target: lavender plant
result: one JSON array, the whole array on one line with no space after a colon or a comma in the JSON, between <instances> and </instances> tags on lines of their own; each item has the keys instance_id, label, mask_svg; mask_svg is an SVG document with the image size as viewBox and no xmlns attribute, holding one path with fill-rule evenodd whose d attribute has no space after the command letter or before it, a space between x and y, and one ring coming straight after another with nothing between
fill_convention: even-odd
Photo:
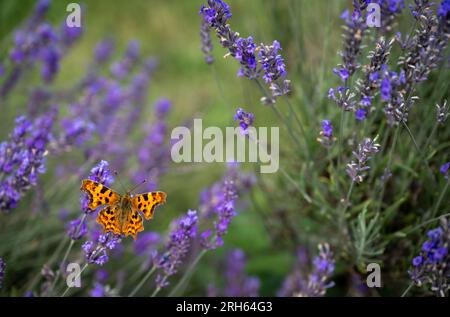
<instances>
[{"instance_id":1,"label":"lavender plant","mask_svg":"<svg viewBox=\"0 0 450 317\"><path fill-rule=\"evenodd\" d=\"M137 10L132 21L123 14L132 4L124 3L108 9L124 19L105 34L95 28L108 24L102 15L87 27L69 28L47 0L39 0L26 19L2 30L0 57L0 104L4 126L0 133L0 256L0 282L2 294L32 296L121 296L200 295L207 289L210 296L374 296L425 295L448 296L448 196L450 164L448 160L448 50L450 1L386 0L352 1L353 7L341 14L344 4L285 2L230 2L208 0L200 9L200 19L182 10L197 11L190 3L164 3L147 12L140 31L134 27ZM257 126L282 125L279 174L267 175L250 173L251 165L171 164L171 125L200 115L207 122L239 126L243 138L251 139L248 132ZM87 197L78 192L80 180L87 177L120 191L112 171L117 171L127 188L147 180L141 191L165 190L169 201L135 241L106 232L95 222L98 211L87 209ZM363 282L368 262L381 263L386 287L368 290ZM67 263L80 263L83 288L66 288ZM233 69L214 60L212 34L237 67ZM366 22L370 3L381 6L380 28L370 28ZM320 244L317 256L310 257L308 246ZM318 24L314 19L318 11L330 14ZM343 24L342 40L338 40L337 24ZM83 10L95 10L97 4L91 1ZM161 57L157 60L145 54L149 50ZM200 39L191 39L200 25ZM243 81L229 80L237 74ZM8 279L4 284L6 259ZM256 107L260 101L269 107Z\"/></svg>"}]
</instances>

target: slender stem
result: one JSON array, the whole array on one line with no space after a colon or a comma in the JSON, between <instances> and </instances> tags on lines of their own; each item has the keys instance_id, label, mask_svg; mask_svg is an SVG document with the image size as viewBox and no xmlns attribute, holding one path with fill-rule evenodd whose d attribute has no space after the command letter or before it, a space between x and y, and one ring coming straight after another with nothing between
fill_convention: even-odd
<instances>
[{"instance_id":1,"label":"slender stem","mask_svg":"<svg viewBox=\"0 0 450 317\"><path fill-rule=\"evenodd\" d=\"M63 248L66 241L66 239L62 239L56 250L46 265L49 266L51 266L52 265L54 260L58 257L60 253ZM35 289L34 288L38 282L42 277L42 275L40 271L39 271L24 289L29 290ZM68 238L67 235L66 238Z\"/></svg>"},{"instance_id":2,"label":"slender stem","mask_svg":"<svg viewBox=\"0 0 450 317\"><path fill-rule=\"evenodd\" d=\"M279 168L282 173L295 187L301 194L306 201L311 204L312 202L312 200L310 196L305 192L302 189L292 178L285 170L284 168L280 166Z\"/></svg>"},{"instance_id":3,"label":"slender stem","mask_svg":"<svg viewBox=\"0 0 450 317\"><path fill-rule=\"evenodd\" d=\"M444 187L441 192L437 202L432 212L431 217L432 218L434 218L436 215L437 211L441 204L444 196L449 186L450 182L450 178L449 178L446 183Z\"/></svg>"},{"instance_id":4,"label":"slender stem","mask_svg":"<svg viewBox=\"0 0 450 317\"><path fill-rule=\"evenodd\" d=\"M354 186L355 181L353 179L348 190L344 204L344 206L341 210L340 214L339 215L339 230L344 233L345 237L347 237L349 233L346 217L346 212L350 204L350 199Z\"/></svg>"},{"instance_id":5,"label":"slender stem","mask_svg":"<svg viewBox=\"0 0 450 317\"><path fill-rule=\"evenodd\" d=\"M340 120L339 132L338 143L338 153L343 153L342 145L343 139L343 129L345 112L343 108L344 107L341 107ZM341 162L341 155L338 155L338 159L337 166L338 171L340 170Z\"/></svg>"},{"instance_id":6,"label":"slender stem","mask_svg":"<svg viewBox=\"0 0 450 317\"><path fill-rule=\"evenodd\" d=\"M407 232L406 235L411 233L423 227L440 219L443 217L447 217L450 216L450 213L446 213L434 218L424 222L418 225Z\"/></svg>"},{"instance_id":7,"label":"slender stem","mask_svg":"<svg viewBox=\"0 0 450 317\"><path fill-rule=\"evenodd\" d=\"M59 266L59 269L57 270L55 278L50 288L51 292L54 292L54 289L57 284L58 280L59 282L59 278L61 275L61 268L62 266L66 261L71 250L73 246L75 241L71 239L69 245L67 249Z\"/></svg>"},{"instance_id":8,"label":"slender stem","mask_svg":"<svg viewBox=\"0 0 450 317\"><path fill-rule=\"evenodd\" d=\"M133 290L128 296L129 297L131 297L135 295L142 287L148 280L154 272L156 270L156 266L154 264L151 268L140 282Z\"/></svg>"},{"instance_id":9,"label":"slender stem","mask_svg":"<svg viewBox=\"0 0 450 317\"><path fill-rule=\"evenodd\" d=\"M289 123L288 125L287 122L289 122L285 119L279 111L278 108L273 105L270 105L270 108L274 111L281 122L285 124L286 129L291 137L298 147L301 152L302 148L302 147L298 140L293 133ZM262 85L258 79L254 79L254 80L259 88L266 98L270 98L264 87Z\"/></svg>"},{"instance_id":10,"label":"slender stem","mask_svg":"<svg viewBox=\"0 0 450 317\"><path fill-rule=\"evenodd\" d=\"M438 125L440 124L436 121L430 134L426 141L426 142L423 148L424 148L425 152L427 150L435 133L436 133Z\"/></svg>"},{"instance_id":11,"label":"slender stem","mask_svg":"<svg viewBox=\"0 0 450 317\"><path fill-rule=\"evenodd\" d=\"M423 152L420 149L413 135L406 122L402 121L402 122L408 133L416 149L419 154L419 158L422 160L425 165L427 169L430 174L431 177L434 181L433 174L433 173L427 162L424 158Z\"/></svg>"},{"instance_id":12,"label":"slender stem","mask_svg":"<svg viewBox=\"0 0 450 317\"><path fill-rule=\"evenodd\" d=\"M300 133L301 132L304 139L306 155L309 160L311 157L309 152L306 134L303 125L297 115L288 96L285 96L285 99L288 105L290 111L293 115L296 122L300 129Z\"/></svg>"},{"instance_id":13,"label":"slender stem","mask_svg":"<svg viewBox=\"0 0 450 317\"><path fill-rule=\"evenodd\" d=\"M393 154L393 153L395 149L398 138L399 133L400 129L400 126L398 125L395 130L393 143L390 150L389 155L387 166L386 168L389 170L390 170L392 162ZM380 195L378 201L379 203L377 209L377 213L379 213L381 208L382 202L384 196L385 188L385 182L382 182L382 187L380 193Z\"/></svg>"},{"instance_id":14,"label":"slender stem","mask_svg":"<svg viewBox=\"0 0 450 317\"><path fill-rule=\"evenodd\" d=\"M57 271L56 276L50 288L53 293L55 287L56 286L60 276L61 276L61 267L66 261L75 242L72 238L67 249L60 264L60 266L58 270ZM77 226L75 234L77 234L85 220L87 216L87 214L85 213L83 213L79 225Z\"/></svg>"},{"instance_id":15,"label":"slender stem","mask_svg":"<svg viewBox=\"0 0 450 317\"><path fill-rule=\"evenodd\" d=\"M413 287L414 283L412 281L407 288L402 294L401 297L405 297L412 287Z\"/></svg>"},{"instance_id":16,"label":"slender stem","mask_svg":"<svg viewBox=\"0 0 450 317\"><path fill-rule=\"evenodd\" d=\"M154 297L158 294L161 289L162 288L158 286L151 295L150 297ZM161 283L165 283L165 282L167 278L167 276L165 276L161 282Z\"/></svg>"},{"instance_id":17,"label":"slender stem","mask_svg":"<svg viewBox=\"0 0 450 317\"><path fill-rule=\"evenodd\" d=\"M194 268L195 268L202 257L206 254L207 250L203 249L198 255L194 261L191 264L177 284L172 290L169 294L169 297L174 296L179 289L180 289L182 285L184 285L194 272ZM151 296L154 297L154 295Z\"/></svg>"},{"instance_id":18,"label":"slender stem","mask_svg":"<svg viewBox=\"0 0 450 317\"><path fill-rule=\"evenodd\" d=\"M285 123L285 127L289 134L292 139L297 146L300 151L302 148L301 144L300 143L296 137L294 135L289 125L286 124L286 120L284 119L282 115L279 111L277 107L273 106L270 106L270 107L276 114L281 122Z\"/></svg>"},{"instance_id":19,"label":"slender stem","mask_svg":"<svg viewBox=\"0 0 450 317\"><path fill-rule=\"evenodd\" d=\"M334 175L335 175L336 178L334 183L337 188L338 191L340 196L343 194L341 188L338 183L339 181L339 176L337 171L334 165L333 161L331 157L331 152L329 148L327 148L327 157L331 171L330 175ZM331 176L330 177L331 180Z\"/></svg>"}]
</instances>

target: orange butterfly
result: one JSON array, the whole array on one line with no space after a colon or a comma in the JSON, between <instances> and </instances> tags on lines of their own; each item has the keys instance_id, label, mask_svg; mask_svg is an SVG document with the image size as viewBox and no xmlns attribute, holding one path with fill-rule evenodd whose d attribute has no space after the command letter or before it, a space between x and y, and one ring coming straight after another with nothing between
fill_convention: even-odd
<instances>
[{"instance_id":1,"label":"orange butterfly","mask_svg":"<svg viewBox=\"0 0 450 317\"><path fill-rule=\"evenodd\" d=\"M132 196L129 192L122 196L100 183L88 179L82 180L82 185L80 189L88 194L89 198L88 208L94 210L100 206L107 205L99 211L96 221L103 226L105 232L111 232L118 234L132 235L135 240L137 236L137 233L144 230L142 217L138 211L142 212L147 220L153 217L154 210L157 205L165 203L166 199L166 194L160 191L145 193Z\"/></svg>"}]
</instances>

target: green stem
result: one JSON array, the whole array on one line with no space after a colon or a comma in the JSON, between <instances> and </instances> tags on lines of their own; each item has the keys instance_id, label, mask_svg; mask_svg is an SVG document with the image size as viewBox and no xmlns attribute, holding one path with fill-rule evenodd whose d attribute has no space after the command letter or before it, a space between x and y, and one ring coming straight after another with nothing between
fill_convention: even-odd
<instances>
[{"instance_id":1,"label":"green stem","mask_svg":"<svg viewBox=\"0 0 450 317\"><path fill-rule=\"evenodd\" d=\"M57 271L56 276L50 288L51 292L54 292L54 289L57 284L58 281L60 276L61 276L61 265L63 265L66 261L75 242L72 238L67 249L60 264L60 266L58 270ZM87 216L87 214L85 213L83 213L79 224L76 229L76 234L77 234L85 220Z\"/></svg>"},{"instance_id":2,"label":"green stem","mask_svg":"<svg viewBox=\"0 0 450 317\"><path fill-rule=\"evenodd\" d=\"M198 255L195 260L194 260L186 271L183 276L169 294L169 298L170 297L174 296L179 289L183 286L192 275L194 271L194 269L203 256L206 254L207 250L203 249ZM154 297L154 295L151 296Z\"/></svg>"},{"instance_id":3,"label":"green stem","mask_svg":"<svg viewBox=\"0 0 450 317\"><path fill-rule=\"evenodd\" d=\"M401 297L405 297L411 288L412 288L414 284L412 281L407 288L402 294Z\"/></svg>"},{"instance_id":4,"label":"green stem","mask_svg":"<svg viewBox=\"0 0 450 317\"><path fill-rule=\"evenodd\" d=\"M346 213L348 208L350 204L350 199L354 186L355 181L353 179L348 190L346 197L343 208L339 215L339 230L344 233L345 237L347 237L349 233L346 217Z\"/></svg>"},{"instance_id":5,"label":"green stem","mask_svg":"<svg viewBox=\"0 0 450 317\"><path fill-rule=\"evenodd\" d=\"M300 120L292 105L288 96L285 96L285 99L288 105L288 106L290 113L292 113L296 122L300 129L300 131L304 139L305 149L307 158L309 161L311 157L309 151L308 146L305 129L304 129L303 125Z\"/></svg>"},{"instance_id":6,"label":"green stem","mask_svg":"<svg viewBox=\"0 0 450 317\"><path fill-rule=\"evenodd\" d=\"M432 218L434 218L436 215L438 208L439 210L440 204L441 204L445 194L449 186L450 182L450 178L449 178L446 183L446 184L442 190L439 197L437 202L432 212L431 217Z\"/></svg>"},{"instance_id":7,"label":"green stem","mask_svg":"<svg viewBox=\"0 0 450 317\"><path fill-rule=\"evenodd\" d=\"M341 108L340 119L339 133L338 142L338 153L343 153L343 144L342 146L343 138L343 129L345 112L343 108L343 107ZM341 155L338 155L337 169L338 171L340 170L341 162Z\"/></svg>"},{"instance_id":8,"label":"green stem","mask_svg":"<svg viewBox=\"0 0 450 317\"><path fill-rule=\"evenodd\" d=\"M275 113L281 122L284 123L286 129L288 133L298 147L299 151L301 151L302 147L298 140L293 133L290 124L286 123L288 122L282 115L279 111L278 108L273 105L270 105L270 107ZM262 85L258 79L254 79L254 80L259 88L266 98L270 98L264 87Z\"/></svg>"},{"instance_id":9,"label":"green stem","mask_svg":"<svg viewBox=\"0 0 450 317\"><path fill-rule=\"evenodd\" d=\"M402 123L407 131L416 149L419 154L419 157L425 165L428 171L430 176L433 180L434 182L433 173L427 162L424 158L423 152L420 149L413 135L406 122L402 121Z\"/></svg>"},{"instance_id":10,"label":"green stem","mask_svg":"<svg viewBox=\"0 0 450 317\"><path fill-rule=\"evenodd\" d=\"M400 129L400 126L398 125L395 130L393 143L390 150L389 155L387 166L386 168L389 170L390 170L392 162L393 154L393 153L395 149L398 138L399 133ZM384 196L385 188L385 182L382 182L380 194L378 201L379 203L377 209L377 213L379 213L381 208L382 202Z\"/></svg>"},{"instance_id":11,"label":"green stem","mask_svg":"<svg viewBox=\"0 0 450 317\"><path fill-rule=\"evenodd\" d=\"M142 287L148 280L154 272L156 270L156 266L153 265L152 268L151 268L140 282L133 290L128 296L129 297L131 297L135 295Z\"/></svg>"}]
</instances>

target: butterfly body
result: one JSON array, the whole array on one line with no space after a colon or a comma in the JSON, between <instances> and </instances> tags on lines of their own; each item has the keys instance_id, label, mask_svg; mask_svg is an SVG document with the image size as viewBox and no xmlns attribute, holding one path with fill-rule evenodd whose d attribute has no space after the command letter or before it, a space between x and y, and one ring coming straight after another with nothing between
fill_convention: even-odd
<instances>
[{"instance_id":1,"label":"butterfly body","mask_svg":"<svg viewBox=\"0 0 450 317\"><path fill-rule=\"evenodd\" d=\"M145 219L150 220L153 216L154 210L157 205L165 203L166 199L166 194L160 191L145 193L132 196L128 191L125 195L120 195L111 189L100 183L87 179L82 182L81 190L87 193L89 199L88 204L88 209L95 210L101 206L96 221L103 226L105 232L112 232L119 235L123 234L127 236L131 235L136 239L137 233L144 230L142 217L140 213L144 215Z\"/></svg>"}]
</instances>

